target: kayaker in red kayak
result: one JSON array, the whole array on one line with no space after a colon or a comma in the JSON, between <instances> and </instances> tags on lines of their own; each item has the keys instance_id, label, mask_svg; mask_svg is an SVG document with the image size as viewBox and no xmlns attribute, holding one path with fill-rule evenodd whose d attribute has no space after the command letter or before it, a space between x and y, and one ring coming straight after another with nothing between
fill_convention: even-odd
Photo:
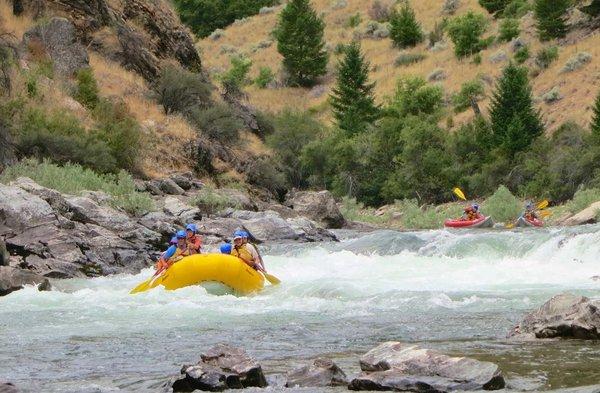
<instances>
[{"instance_id":1,"label":"kayaker in red kayak","mask_svg":"<svg viewBox=\"0 0 600 393\"><path fill-rule=\"evenodd\" d=\"M540 219L536 213L536 209L534 205L531 201L528 201L525 206L525 210L522 216L529 221L533 222Z\"/></svg>"},{"instance_id":2,"label":"kayaker in red kayak","mask_svg":"<svg viewBox=\"0 0 600 393\"><path fill-rule=\"evenodd\" d=\"M461 221L474 221L483 218L483 216L479 211L479 205L475 203L474 204L467 206L464 210L463 216L461 217Z\"/></svg>"}]
</instances>

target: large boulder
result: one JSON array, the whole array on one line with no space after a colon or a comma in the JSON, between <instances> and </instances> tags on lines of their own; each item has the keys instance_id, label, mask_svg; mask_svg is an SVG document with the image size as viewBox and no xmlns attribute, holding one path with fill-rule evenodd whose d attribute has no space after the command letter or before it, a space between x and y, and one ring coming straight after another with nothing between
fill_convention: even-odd
<instances>
[{"instance_id":1,"label":"large boulder","mask_svg":"<svg viewBox=\"0 0 600 393\"><path fill-rule=\"evenodd\" d=\"M44 187L38 184L28 177L20 177L10 183L10 185L18 187L31 194L38 196L44 200L55 210L61 213L64 213L68 211L68 206L64 197L61 193L55 190Z\"/></svg>"},{"instance_id":2,"label":"large boulder","mask_svg":"<svg viewBox=\"0 0 600 393\"><path fill-rule=\"evenodd\" d=\"M258 242L264 242L270 240L280 241L283 240L299 240L301 237L287 221L282 218L276 212L270 211L262 212L234 211L231 218L241 219L244 227L250 234L251 238Z\"/></svg>"},{"instance_id":3,"label":"large boulder","mask_svg":"<svg viewBox=\"0 0 600 393\"><path fill-rule=\"evenodd\" d=\"M192 206L188 204L184 201L173 196L169 196L164 199L164 203L163 210L168 216L172 216L176 222L180 225L184 225L187 223L202 219L202 215L199 208Z\"/></svg>"},{"instance_id":4,"label":"large boulder","mask_svg":"<svg viewBox=\"0 0 600 393\"><path fill-rule=\"evenodd\" d=\"M345 220L338 208L333 195L328 191L321 191L317 192L309 191L303 191L299 192L295 192L285 203L299 214L307 217L323 224L328 228L340 228L344 226Z\"/></svg>"},{"instance_id":5,"label":"large boulder","mask_svg":"<svg viewBox=\"0 0 600 393\"><path fill-rule=\"evenodd\" d=\"M587 208L578 213L573 216L567 218L563 221L563 225L569 226L573 226L587 224L592 224L597 222L597 218L600 212L600 201L599 201L592 204Z\"/></svg>"},{"instance_id":6,"label":"large boulder","mask_svg":"<svg viewBox=\"0 0 600 393\"><path fill-rule=\"evenodd\" d=\"M4 296L10 293L21 289L26 285L37 285L39 290L50 290L51 286L47 278L31 272L7 266L0 266L0 296Z\"/></svg>"},{"instance_id":7,"label":"large boulder","mask_svg":"<svg viewBox=\"0 0 600 393\"><path fill-rule=\"evenodd\" d=\"M347 386L348 383L346 375L331 359L318 358L311 363L296 369L287 374L287 378L286 387L319 387L342 386Z\"/></svg>"},{"instance_id":8,"label":"large boulder","mask_svg":"<svg viewBox=\"0 0 600 393\"><path fill-rule=\"evenodd\" d=\"M505 382L501 372L496 364L463 357L451 357L429 349L424 349L414 345L409 345L398 342L386 342L373 349L360 358L360 365L363 372L349 383L349 390L389 390L423 392L444 392L458 390L496 390L504 388Z\"/></svg>"},{"instance_id":9,"label":"large boulder","mask_svg":"<svg viewBox=\"0 0 600 393\"><path fill-rule=\"evenodd\" d=\"M195 365L184 365L181 370L181 376L172 379L169 383L169 388L174 392L190 392L195 390L214 391L222 391L228 389L239 389L251 387L266 387L267 383L261 366L255 359L251 357L242 349L225 344L219 344L201 355L201 360Z\"/></svg>"},{"instance_id":10,"label":"large boulder","mask_svg":"<svg viewBox=\"0 0 600 393\"><path fill-rule=\"evenodd\" d=\"M159 183L159 186L160 190L166 194L171 195L181 195L185 193L185 190L181 187L173 180L169 178L164 178L166 179L162 179Z\"/></svg>"},{"instance_id":11,"label":"large boulder","mask_svg":"<svg viewBox=\"0 0 600 393\"><path fill-rule=\"evenodd\" d=\"M47 22L39 24L24 34L23 39L23 45L26 50L32 51L36 51L42 48L52 61L55 72L63 76L71 76L79 70L89 66L89 57L86 48L81 44L77 40L75 27L72 22L64 18L54 17Z\"/></svg>"},{"instance_id":12,"label":"large boulder","mask_svg":"<svg viewBox=\"0 0 600 393\"><path fill-rule=\"evenodd\" d=\"M18 231L35 225L39 225L49 223L56 220L56 216L51 206L44 200L17 187L0 184L0 227L9 228L14 231Z\"/></svg>"},{"instance_id":13,"label":"large boulder","mask_svg":"<svg viewBox=\"0 0 600 393\"><path fill-rule=\"evenodd\" d=\"M72 219L84 223L90 223L114 230L119 231L130 231L136 228L136 224L126 214L118 211L110 207L99 205L96 201L86 197L77 196L67 198L66 202L73 215Z\"/></svg>"},{"instance_id":14,"label":"large boulder","mask_svg":"<svg viewBox=\"0 0 600 393\"><path fill-rule=\"evenodd\" d=\"M509 337L524 338L558 338L591 339L600 339L600 300L591 300L586 297L578 296L568 293L563 293L553 297L538 309L529 314L509 333Z\"/></svg>"}]
</instances>

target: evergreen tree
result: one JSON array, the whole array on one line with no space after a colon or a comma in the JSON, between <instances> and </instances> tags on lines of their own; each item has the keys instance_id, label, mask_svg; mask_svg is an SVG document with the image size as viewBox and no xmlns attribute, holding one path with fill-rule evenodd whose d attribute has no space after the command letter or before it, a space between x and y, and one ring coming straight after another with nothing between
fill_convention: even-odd
<instances>
[{"instance_id":1,"label":"evergreen tree","mask_svg":"<svg viewBox=\"0 0 600 393\"><path fill-rule=\"evenodd\" d=\"M600 138L600 93L599 93L596 99L595 105L593 109L593 113L594 113L592 121L591 129L593 134L597 136L599 140Z\"/></svg>"},{"instance_id":2,"label":"evergreen tree","mask_svg":"<svg viewBox=\"0 0 600 393\"><path fill-rule=\"evenodd\" d=\"M503 12L506 7L510 2L511 4L511 0L479 0L479 4L484 8L491 14L495 14Z\"/></svg>"},{"instance_id":3,"label":"evergreen tree","mask_svg":"<svg viewBox=\"0 0 600 393\"><path fill-rule=\"evenodd\" d=\"M364 130L367 125L372 123L377 119L379 112L379 108L375 105L373 95L374 83L368 83L369 63L364 59L359 43L353 43L346 48L344 57L337 66L337 85L333 88L333 92L331 96L331 104L333 108L333 113L339 127L351 134L356 134Z\"/></svg>"},{"instance_id":4,"label":"evergreen tree","mask_svg":"<svg viewBox=\"0 0 600 393\"><path fill-rule=\"evenodd\" d=\"M571 4L571 0L535 0L535 17L537 21L537 28L539 36L542 40L546 40L565 37L567 32L567 17L566 13Z\"/></svg>"},{"instance_id":5,"label":"evergreen tree","mask_svg":"<svg viewBox=\"0 0 600 393\"><path fill-rule=\"evenodd\" d=\"M504 70L502 75L497 84L492 100L490 111L494 145L499 147L511 157L516 153L527 149L535 138L543 133L543 126L538 112L533 107L532 91L527 76L527 69L511 63Z\"/></svg>"},{"instance_id":6,"label":"evergreen tree","mask_svg":"<svg viewBox=\"0 0 600 393\"><path fill-rule=\"evenodd\" d=\"M283 57L283 65L290 78L290 83L294 85L307 86L314 84L315 80L326 73L328 55L325 49L324 34L324 21L318 17L308 0L291 0L282 11L280 15L279 23L274 33L278 42L277 49Z\"/></svg>"},{"instance_id":7,"label":"evergreen tree","mask_svg":"<svg viewBox=\"0 0 600 393\"><path fill-rule=\"evenodd\" d=\"M390 36L396 46L400 48L413 47L423 40L423 33L420 25L416 19L414 11L406 1L399 11L394 10L390 18L390 22L391 26L390 31Z\"/></svg>"}]
</instances>

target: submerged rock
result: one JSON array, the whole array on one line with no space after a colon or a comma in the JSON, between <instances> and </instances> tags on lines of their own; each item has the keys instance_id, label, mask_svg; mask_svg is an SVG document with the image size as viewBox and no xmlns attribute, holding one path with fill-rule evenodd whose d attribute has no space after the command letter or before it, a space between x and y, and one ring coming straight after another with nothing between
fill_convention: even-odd
<instances>
[{"instance_id":1,"label":"submerged rock","mask_svg":"<svg viewBox=\"0 0 600 393\"><path fill-rule=\"evenodd\" d=\"M349 383L349 390L389 390L423 392L443 392L457 390L496 390L504 388L505 382L502 373L496 364L463 357L450 357L433 350L421 348L415 345L403 344L399 342L386 342L366 353L360 360L360 365L363 372Z\"/></svg>"},{"instance_id":2,"label":"submerged rock","mask_svg":"<svg viewBox=\"0 0 600 393\"><path fill-rule=\"evenodd\" d=\"M212 391L222 391L228 389L239 389L251 387L266 387L267 383L260 364L242 349L225 344L218 344L201 355L201 360L195 365L184 365L181 370L181 376L172 378L167 385L167 390L175 392L191 392L195 390Z\"/></svg>"},{"instance_id":3,"label":"submerged rock","mask_svg":"<svg viewBox=\"0 0 600 393\"><path fill-rule=\"evenodd\" d=\"M348 383L346 375L331 359L317 358L310 364L306 365L292 371L287 374L287 381L285 385L287 387L318 387L341 386L346 386Z\"/></svg>"},{"instance_id":4,"label":"submerged rock","mask_svg":"<svg viewBox=\"0 0 600 393\"><path fill-rule=\"evenodd\" d=\"M51 286L48 280L44 277L34 273L6 266L0 266L0 296L4 296L10 293L21 289L26 285L37 285L40 291L50 290Z\"/></svg>"},{"instance_id":5,"label":"submerged rock","mask_svg":"<svg viewBox=\"0 0 600 393\"><path fill-rule=\"evenodd\" d=\"M509 333L509 337L524 338L562 338L585 339L600 339L600 300L594 301L582 296L578 296L568 293L563 293L553 297L538 309L529 314Z\"/></svg>"}]
</instances>

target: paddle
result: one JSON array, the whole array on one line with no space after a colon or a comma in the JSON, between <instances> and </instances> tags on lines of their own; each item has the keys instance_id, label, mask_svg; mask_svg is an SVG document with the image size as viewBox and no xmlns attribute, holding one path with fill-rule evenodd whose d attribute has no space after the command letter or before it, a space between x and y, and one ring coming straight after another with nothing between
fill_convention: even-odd
<instances>
[{"instance_id":1,"label":"paddle","mask_svg":"<svg viewBox=\"0 0 600 393\"><path fill-rule=\"evenodd\" d=\"M459 198L465 201L466 201L466 199L465 195L461 189L457 187L456 186L453 190L453 193Z\"/></svg>"},{"instance_id":2,"label":"paddle","mask_svg":"<svg viewBox=\"0 0 600 393\"><path fill-rule=\"evenodd\" d=\"M163 267L155 272L152 277L140 284L130 291L130 294L133 294L142 292L146 291L151 288L152 285L166 269L167 268Z\"/></svg>"},{"instance_id":3,"label":"paddle","mask_svg":"<svg viewBox=\"0 0 600 393\"><path fill-rule=\"evenodd\" d=\"M277 285L281 283L281 280L280 280L276 277L264 271L262 272L266 279L273 285Z\"/></svg>"},{"instance_id":4,"label":"paddle","mask_svg":"<svg viewBox=\"0 0 600 393\"><path fill-rule=\"evenodd\" d=\"M537 208L538 210L542 210L548 207L549 203L549 201L548 200L544 200L539 203L538 202Z\"/></svg>"},{"instance_id":5,"label":"paddle","mask_svg":"<svg viewBox=\"0 0 600 393\"><path fill-rule=\"evenodd\" d=\"M543 209L547 208L549 205L549 201L547 200L543 200L536 205L536 210L540 210L539 214L541 218L545 218L552 214L550 211L544 211ZM511 229L515 227L517 225L514 223L510 223L512 224L507 224L506 227L507 229Z\"/></svg>"}]
</instances>

